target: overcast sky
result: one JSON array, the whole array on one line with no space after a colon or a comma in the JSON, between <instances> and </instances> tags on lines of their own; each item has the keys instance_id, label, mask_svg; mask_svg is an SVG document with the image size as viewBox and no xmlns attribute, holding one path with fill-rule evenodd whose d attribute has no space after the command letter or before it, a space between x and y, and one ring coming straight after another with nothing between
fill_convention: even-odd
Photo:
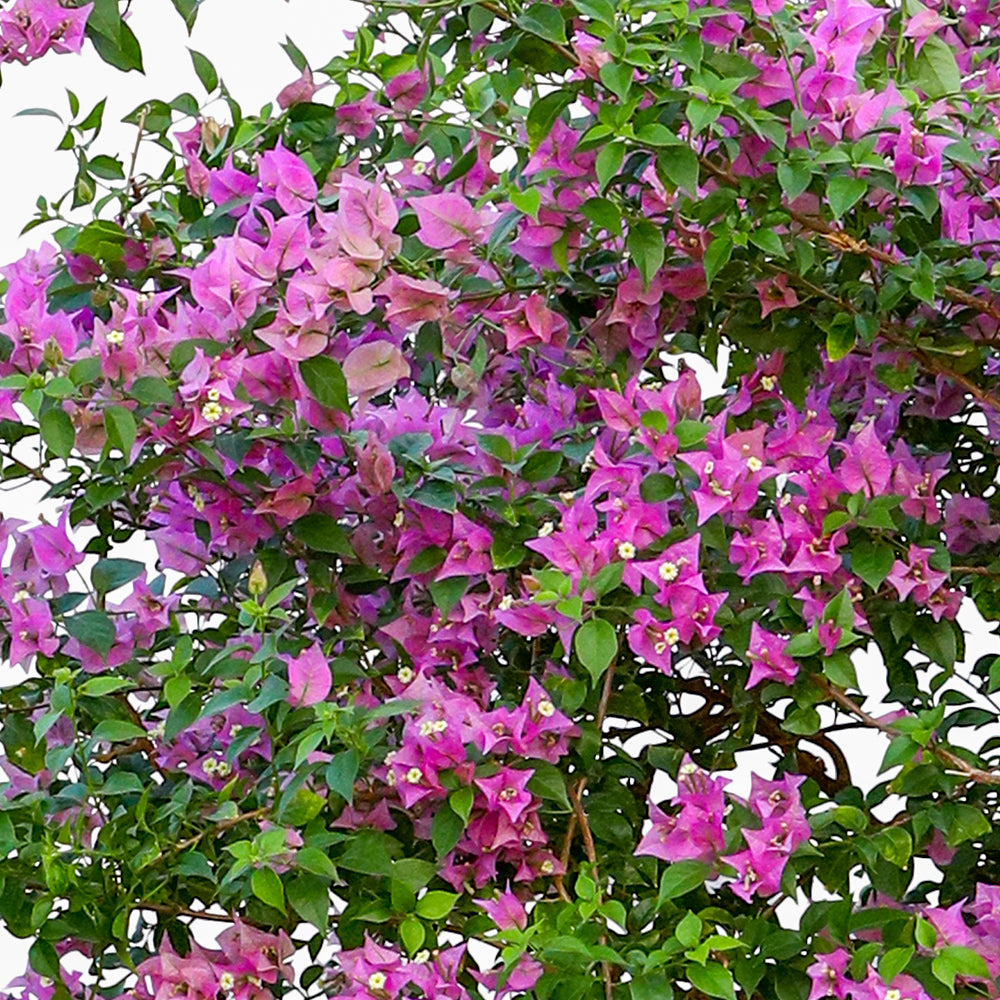
<instances>
[{"instance_id":1,"label":"overcast sky","mask_svg":"<svg viewBox=\"0 0 1000 1000\"><path fill-rule=\"evenodd\" d=\"M0 190L4 194L0 214L0 262L9 262L44 239L39 229L19 238L18 233L33 216L38 196L57 197L73 184L76 162L71 152L55 152L64 128L50 117L15 117L18 111L31 107L47 107L64 116L68 115L67 87L78 95L84 112L107 95L104 130L94 151L118 155L127 160L135 139L135 127L120 124L120 119L148 98L170 99L187 90L202 100L204 96L187 52L189 46L210 57L230 91L245 110L255 112L275 97L280 88L299 75L279 46L287 34L317 67L348 46L343 33L358 26L364 11L359 3L341 0L205 0L191 38L169 0L139 0L133 4L129 22L142 44L146 74L124 74L102 63L88 42L80 55L50 54L31 66L5 65L0 93L0 123L4 154L0 159Z\"/></svg>"}]
</instances>

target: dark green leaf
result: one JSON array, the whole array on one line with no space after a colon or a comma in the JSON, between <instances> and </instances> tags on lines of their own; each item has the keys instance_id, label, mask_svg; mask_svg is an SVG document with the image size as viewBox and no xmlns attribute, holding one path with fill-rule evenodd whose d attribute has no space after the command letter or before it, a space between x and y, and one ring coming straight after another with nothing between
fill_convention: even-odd
<instances>
[{"instance_id":1,"label":"dark green leaf","mask_svg":"<svg viewBox=\"0 0 1000 1000\"><path fill-rule=\"evenodd\" d=\"M211 93L215 91L219 82L218 74L213 64L207 57L193 49L189 49L190 54L194 68L199 80L207 92Z\"/></svg>"},{"instance_id":2,"label":"dark green leaf","mask_svg":"<svg viewBox=\"0 0 1000 1000\"><path fill-rule=\"evenodd\" d=\"M78 612L66 620L65 624L68 633L86 647L100 653L102 657L107 655L115 641L116 634L114 625L110 618L102 612L94 610Z\"/></svg>"},{"instance_id":3,"label":"dark green leaf","mask_svg":"<svg viewBox=\"0 0 1000 1000\"><path fill-rule=\"evenodd\" d=\"M333 359L320 355L302 361L299 366L300 375L313 396L321 405L346 413L350 413L346 380L340 365Z\"/></svg>"},{"instance_id":4,"label":"dark green leaf","mask_svg":"<svg viewBox=\"0 0 1000 1000\"><path fill-rule=\"evenodd\" d=\"M703 862L692 860L682 860L669 865L664 871L660 882L658 898L658 906L662 906L664 902L677 898L703 885L706 879L711 876L711 867Z\"/></svg>"},{"instance_id":5,"label":"dark green leaf","mask_svg":"<svg viewBox=\"0 0 1000 1000\"><path fill-rule=\"evenodd\" d=\"M116 558L106 558L98 561L94 566L91 572L91 579L98 593L105 594L135 579L142 574L145 568L145 564L136 560Z\"/></svg>"},{"instance_id":6,"label":"dark green leaf","mask_svg":"<svg viewBox=\"0 0 1000 1000\"><path fill-rule=\"evenodd\" d=\"M62 408L58 406L42 414L39 422L41 438L52 453L61 458L68 458L75 444L75 432L71 419Z\"/></svg>"}]
</instances>

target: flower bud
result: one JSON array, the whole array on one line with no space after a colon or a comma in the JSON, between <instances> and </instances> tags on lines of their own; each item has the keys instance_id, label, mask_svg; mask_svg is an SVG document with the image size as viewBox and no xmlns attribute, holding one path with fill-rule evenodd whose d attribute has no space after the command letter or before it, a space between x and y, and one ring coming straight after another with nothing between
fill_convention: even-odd
<instances>
[{"instance_id":1,"label":"flower bud","mask_svg":"<svg viewBox=\"0 0 1000 1000\"><path fill-rule=\"evenodd\" d=\"M362 485L371 496L385 495L390 489L395 473L395 463L391 454L374 433L370 433L364 448L358 453L358 477Z\"/></svg>"},{"instance_id":2,"label":"flower bud","mask_svg":"<svg viewBox=\"0 0 1000 1000\"><path fill-rule=\"evenodd\" d=\"M248 585L248 590L251 595L256 598L260 596L266 592L268 584L267 576L263 567L260 561L256 560L253 565L249 576Z\"/></svg>"},{"instance_id":3,"label":"flower bud","mask_svg":"<svg viewBox=\"0 0 1000 1000\"><path fill-rule=\"evenodd\" d=\"M474 389L478 381L475 371L471 366L465 363L458 363L453 366L450 374L450 378L454 386L463 392L467 392Z\"/></svg>"},{"instance_id":4,"label":"flower bud","mask_svg":"<svg viewBox=\"0 0 1000 1000\"><path fill-rule=\"evenodd\" d=\"M46 365L51 368L57 368L63 360L63 353L61 348L57 341L53 338L49 338L45 343L43 347L43 360Z\"/></svg>"}]
</instances>

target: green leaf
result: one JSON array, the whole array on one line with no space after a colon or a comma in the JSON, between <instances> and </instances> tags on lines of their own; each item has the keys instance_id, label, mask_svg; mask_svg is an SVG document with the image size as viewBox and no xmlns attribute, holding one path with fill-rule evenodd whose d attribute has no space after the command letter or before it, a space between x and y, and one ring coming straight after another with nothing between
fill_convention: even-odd
<instances>
[{"instance_id":1,"label":"green leaf","mask_svg":"<svg viewBox=\"0 0 1000 1000\"><path fill-rule=\"evenodd\" d=\"M622 104L626 101L631 88L634 71L632 66L625 63L610 61L601 66L599 70L599 77L601 81L618 99Z\"/></svg>"},{"instance_id":2,"label":"green leaf","mask_svg":"<svg viewBox=\"0 0 1000 1000\"><path fill-rule=\"evenodd\" d=\"M432 920L441 920L450 913L459 897L458 894L445 891L430 891L418 900L416 906L416 914L420 917Z\"/></svg>"},{"instance_id":3,"label":"green leaf","mask_svg":"<svg viewBox=\"0 0 1000 1000\"><path fill-rule=\"evenodd\" d=\"M463 821L463 823L467 823L470 816L475 794L472 788L468 786L464 786L451 793L448 800L451 808Z\"/></svg>"},{"instance_id":4,"label":"green leaf","mask_svg":"<svg viewBox=\"0 0 1000 1000\"><path fill-rule=\"evenodd\" d=\"M700 421L690 420L681 420L673 427L673 432L678 442L679 450L689 450L705 440L709 432L710 427Z\"/></svg>"},{"instance_id":5,"label":"green leaf","mask_svg":"<svg viewBox=\"0 0 1000 1000\"><path fill-rule=\"evenodd\" d=\"M691 965L686 968L684 975L694 987L709 996L726 1000L735 1000L734 985L732 974L727 968L717 962L709 961L704 966L698 965Z\"/></svg>"},{"instance_id":6,"label":"green leaf","mask_svg":"<svg viewBox=\"0 0 1000 1000\"><path fill-rule=\"evenodd\" d=\"M321 932L325 933L329 920L329 896L327 880L319 875L303 873L290 880L287 887L288 901L295 912L303 919L314 926ZM280 894L282 882L274 875L282 906L276 906L283 911L283 900ZM254 873L254 878L262 871L270 869L262 869ZM260 896L255 884L254 889L255 894ZM263 899L270 905L276 905L267 899Z\"/></svg>"},{"instance_id":7,"label":"green leaf","mask_svg":"<svg viewBox=\"0 0 1000 1000\"><path fill-rule=\"evenodd\" d=\"M834 218L839 219L859 201L865 194L868 186L865 180L845 175L838 175L830 180L827 186L827 198L833 212Z\"/></svg>"},{"instance_id":8,"label":"green leaf","mask_svg":"<svg viewBox=\"0 0 1000 1000\"><path fill-rule=\"evenodd\" d=\"M130 721L114 719L105 719L96 726L93 732L93 739L108 742L130 742L147 736L146 730Z\"/></svg>"},{"instance_id":9,"label":"green leaf","mask_svg":"<svg viewBox=\"0 0 1000 1000\"><path fill-rule=\"evenodd\" d=\"M508 197L512 205L524 214L530 216L537 221L542 198L537 188L531 187L524 190L510 189L508 193Z\"/></svg>"},{"instance_id":10,"label":"green leaf","mask_svg":"<svg viewBox=\"0 0 1000 1000\"><path fill-rule=\"evenodd\" d=\"M339 794L350 806L353 802L354 784L359 768L359 760L357 752L353 749L348 749L335 755L327 767L325 774L326 782L330 789Z\"/></svg>"},{"instance_id":11,"label":"green leaf","mask_svg":"<svg viewBox=\"0 0 1000 1000\"><path fill-rule=\"evenodd\" d=\"M91 32L89 19L87 34L102 60L118 69L126 72L134 70L143 72L141 48L134 34L126 23L120 21L118 27L118 37L113 39L97 31Z\"/></svg>"},{"instance_id":12,"label":"green leaf","mask_svg":"<svg viewBox=\"0 0 1000 1000\"><path fill-rule=\"evenodd\" d=\"M715 277L730 260L733 249L733 241L730 237L716 236L709 245L704 254L703 263L705 272L706 284L710 287Z\"/></svg>"},{"instance_id":13,"label":"green leaf","mask_svg":"<svg viewBox=\"0 0 1000 1000\"><path fill-rule=\"evenodd\" d=\"M626 243L629 255L643 279L644 285L648 288L653 278L663 264L665 251L663 229L645 220L630 224Z\"/></svg>"},{"instance_id":14,"label":"green leaf","mask_svg":"<svg viewBox=\"0 0 1000 1000\"><path fill-rule=\"evenodd\" d=\"M59 959L54 947L49 941L39 938L32 943L29 949L28 960L32 969L39 974L57 982L61 982L60 966Z\"/></svg>"},{"instance_id":15,"label":"green leaf","mask_svg":"<svg viewBox=\"0 0 1000 1000\"><path fill-rule=\"evenodd\" d=\"M91 572L91 579L96 590L101 594L106 594L139 577L145 569L145 564L136 560L116 558L106 558L98 561L94 566Z\"/></svg>"},{"instance_id":16,"label":"green leaf","mask_svg":"<svg viewBox=\"0 0 1000 1000\"><path fill-rule=\"evenodd\" d=\"M711 867L703 862L695 860L683 860L671 864L665 869L661 878L657 900L657 906L661 907L665 901L677 898L703 885L705 881L711 874Z\"/></svg>"},{"instance_id":17,"label":"green leaf","mask_svg":"<svg viewBox=\"0 0 1000 1000\"><path fill-rule=\"evenodd\" d=\"M933 34L925 38L913 67L913 81L928 97L935 99L958 93L961 88L961 73L953 49L943 38Z\"/></svg>"},{"instance_id":18,"label":"green leaf","mask_svg":"<svg viewBox=\"0 0 1000 1000\"><path fill-rule=\"evenodd\" d=\"M595 163L595 170L598 181L598 189L603 193L612 179L618 172L624 159L626 148L624 142L610 142L603 146L597 156Z\"/></svg>"},{"instance_id":19,"label":"green leaf","mask_svg":"<svg viewBox=\"0 0 1000 1000\"><path fill-rule=\"evenodd\" d=\"M572 103L576 96L574 91L563 89L549 93L532 104L528 112L525 123L530 148L534 150L547 138L555 121L567 106Z\"/></svg>"},{"instance_id":20,"label":"green leaf","mask_svg":"<svg viewBox=\"0 0 1000 1000\"><path fill-rule=\"evenodd\" d=\"M660 153L657 158L657 165L665 177L676 187L681 188L688 192L692 197L696 196L699 182L700 166L697 155L689 146L682 144L677 144Z\"/></svg>"},{"instance_id":21,"label":"green leaf","mask_svg":"<svg viewBox=\"0 0 1000 1000\"><path fill-rule=\"evenodd\" d=\"M189 35L196 20L201 0L171 0L174 7L183 19Z\"/></svg>"},{"instance_id":22,"label":"green leaf","mask_svg":"<svg viewBox=\"0 0 1000 1000\"><path fill-rule=\"evenodd\" d=\"M213 64L207 57L193 49L189 49L190 54L194 68L199 80L207 92L211 93L215 91L219 82L218 74Z\"/></svg>"},{"instance_id":23,"label":"green leaf","mask_svg":"<svg viewBox=\"0 0 1000 1000\"><path fill-rule=\"evenodd\" d=\"M119 450L126 459L130 458L137 434L136 422L131 412L126 408L119 406L109 406L104 409L104 425L107 436L108 445Z\"/></svg>"},{"instance_id":24,"label":"green leaf","mask_svg":"<svg viewBox=\"0 0 1000 1000\"><path fill-rule=\"evenodd\" d=\"M423 924L414 917L407 917L400 925L400 937L409 954L414 956L422 947L425 940L426 932Z\"/></svg>"},{"instance_id":25,"label":"green leaf","mask_svg":"<svg viewBox=\"0 0 1000 1000\"><path fill-rule=\"evenodd\" d=\"M89 679L79 687L79 695L89 697L99 697L131 686L133 682L128 678L104 676L100 676Z\"/></svg>"},{"instance_id":26,"label":"green leaf","mask_svg":"<svg viewBox=\"0 0 1000 1000\"><path fill-rule=\"evenodd\" d=\"M75 444L75 432L71 419L62 408L58 406L42 414L39 422L41 438L52 453L60 458L68 458Z\"/></svg>"},{"instance_id":27,"label":"green leaf","mask_svg":"<svg viewBox=\"0 0 1000 1000\"><path fill-rule=\"evenodd\" d=\"M685 948L693 948L700 939L702 931L702 920L694 913L689 911L679 923L675 929L674 935Z\"/></svg>"},{"instance_id":28,"label":"green leaf","mask_svg":"<svg viewBox=\"0 0 1000 1000\"><path fill-rule=\"evenodd\" d=\"M16 112L13 117L36 116L45 116L52 117L62 122L61 116L56 112L47 108L35 107L29 107Z\"/></svg>"},{"instance_id":29,"label":"green leaf","mask_svg":"<svg viewBox=\"0 0 1000 1000\"><path fill-rule=\"evenodd\" d=\"M293 536L315 551L350 556L354 554L344 529L328 513L314 512L297 519L291 526Z\"/></svg>"},{"instance_id":30,"label":"green leaf","mask_svg":"<svg viewBox=\"0 0 1000 1000\"><path fill-rule=\"evenodd\" d=\"M613 235L618 235L621 231L621 215L617 206L608 199L595 197L590 199L580 206L579 212L589 220Z\"/></svg>"},{"instance_id":31,"label":"green leaf","mask_svg":"<svg viewBox=\"0 0 1000 1000\"><path fill-rule=\"evenodd\" d=\"M175 396L174 391L164 379L156 376L143 376L134 380L129 389L129 395L142 404L151 405L157 404L170 405L174 402Z\"/></svg>"},{"instance_id":32,"label":"green leaf","mask_svg":"<svg viewBox=\"0 0 1000 1000\"><path fill-rule=\"evenodd\" d=\"M615 23L615 5L609 0L572 0L574 6L581 14L612 28Z\"/></svg>"},{"instance_id":33,"label":"green leaf","mask_svg":"<svg viewBox=\"0 0 1000 1000\"><path fill-rule=\"evenodd\" d=\"M873 590L877 590L891 571L896 558L891 547L881 542L873 543L867 541L852 548L851 553L852 570L858 576Z\"/></svg>"},{"instance_id":34,"label":"green leaf","mask_svg":"<svg viewBox=\"0 0 1000 1000\"><path fill-rule=\"evenodd\" d=\"M822 721L816 709L811 707L794 708L785 718L782 723L782 730L798 735L814 735L819 729Z\"/></svg>"},{"instance_id":35,"label":"green leaf","mask_svg":"<svg viewBox=\"0 0 1000 1000\"><path fill-rule=\"evenodd\" d=\"M553 765L543 762L539 762L534 764L534 773L529 781L527 786L530 791L541 798L559 802L567 811L571 809L571 805L566 788L565 779L562 771Z\"/></svg>"},{"instance_id":36,"label":"green leaf","mask_svg":"<svg viewBox=\"0 0 1000 1000\"><path fill-rule=\"evenodd\" d=\"M937 933L933 925L923 917L917 916L916 921L914 934L917 944L926 949L932 949L936 948L937 940Z\"/></svg>"},{"instance_id":37,"label":"green leaf","mask_svg":"<svg viewBox=\"0 0 1000 1000\"><path fill-rule=\"evenodd\" d=\"M465 824L461 817L450 807L440 807L436 813L431 823L431 840L438 857L444 856L454 848L464 831Z\"/></svg>"},{"instance_id":38,"label":"green leaf","mask_svg":"<svg viewBox=\"0 0 1000 1000\"><path fill-rule=\"evenodd\" d=\"M578 628L574 637L574 648L578 658L590 675L595 686L618 652L618 643L614 628L610 623L603 619L591 619Z\"/></svg>"},{"instance_id":39,"label":"green leaf","mask_svg":"<svg viewBox=\"0 0 1000 1000\"><path fill-rule=\"evenodd\" d=\"M521 478L530 483L544 482L556 476L562 467L563 457L559 451L535 451L527 460L521 470Z\"/></svg>"},{"instance_id":40,"label":"green leaf","mask_svg":"<svg viewBox=\"0 0 1000 1000\"><path fill-rule=\"evenodd\" d=\"M284 914L286 913L284 890L278 874L271 868L266 867L254 870L251 879L251 886L254 895L263 902ZM326 893L326 885L324 881L322 890Z\"/></svg>"},{"instance_id":41,"label":"green leaf","mask_svg":"<svg viewBox=\"0 0 1000 1000\"><path fill-rule=\"evenodd\" d=\"M299 366L299 372L311 394L322 406L350 414L347 385L341 366L331 358L320 355L302 361Z\"/></svg>"},{"instance_id":42,"label":"green leaf","mask_svg":"<svg viewBox=\"0 0 1000 1000\"><path fill-rule=\"evenodd\" d=\"M115 641L116 636L114 624L108 616L102 612L94 610L90 610L77 613L71 617L66 619L65 625L68 633L86 647L100 653L102 657L106 657Z\"/></svg>"},{"instance_id":43,"label":"green leaf","mask_svg":"<svg viewBox=\"0 0 1000 1000\"><path fill-rule=\"evenodd\" d=\"M532 33L545 40L560 44L565 43L566 39L565 22L559 8L547 2L538 2L533 4L517 18L517 25L523 29Z\"/></svg>"},{"instance_id":44,"label":"green leaf","mask_svg":"<svg viewBox=\"0 0 1000 1000\"><path fill-rule=\"evenodd\" d=\"M115 158L107 155L99 155L91 158L88 162L89 169L92 174L103 179L112 180L123 180L125 176L122 162Z\"/></svg>"},{"instance_id":45,"label":"green leaf","mask_svg":"<svg viewBox=\"0 0 1000 1000\"><path fill-rule=\"evenodd\" d=\"M963 803L956 803L947 812L948 821L945 840L949 847L956 847L966 841L977 840L989 834L992 828L990 821L979 809L972 805Z\"/></svg>"},{"instance_id":46,"label":"green leaf","mask_svg":"<svg viewBox=\"0 0 1000 1000\"><path fill-rule=\"evenodd\" d=\"M876 849L886 860L900 868L905 868L908 864L913 852L913 843L909 832L900 827L887 827L874 838L874 842Z\"/></svg>"},{"instance_id":47,"label":"green leaf","mask_svg":"<svg viewBox=\"0 0 1000 1000\"><path fill-rule=\"evenodd\" d=\"M897 975L904 971L915 953L915 949L911 946L894 948L886 952L879 961L878 972L886 985L890 985Z\"/></svg>"},{"instance_id":48,"label":"green leaf","mask_svg":"<svg viewBox=\"0 0 1000 1000\"><path fill-rule=\"evenodd\" d=\"M953 992L956 977L960 975L976 977L986 980L990 979L989 971L982 956L972 949L962 946L950 945L943 948L939 954L933 959L931 967L933 975Z\"/></svg>"},{"instance_id":49,"label":"green leaf","mask_svg":"<svg viewBox=\"0 0 1000 1000\"><path fill-rule=\"evenodd\" d=\"M780 163L777 168L777 176L782 189L789 201L793 201L807 189L812 179L812 168L806 163Z\"/></svg>"}]
</instances>

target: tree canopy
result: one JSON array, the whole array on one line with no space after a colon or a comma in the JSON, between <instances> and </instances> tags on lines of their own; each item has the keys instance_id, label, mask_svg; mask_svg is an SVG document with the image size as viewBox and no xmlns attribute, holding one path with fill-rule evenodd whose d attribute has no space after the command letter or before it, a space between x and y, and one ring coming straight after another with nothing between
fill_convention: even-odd
<instances>
[{"instance_id":1,"label":"tree canopy","mask_svg":"<svg viewBox=\"0 0 1000 1000\"><path fill-rule=\"evenodd\" d=\"M22 1000L269 1000L281 997L585 1000L916 1000L997 996L1000 971L999 654L966 663L963 607L1000 620L1000 395L1000 10L986 0L870 4L867 0L373 0L349 51L311 68L291 39L283 44L298 76L258 115L241 108L206 56L191 52L204 94L167 95L133 110L137 152L96 153L103 110L71 104L63 143L79 164L73 190L38 202L50 240L5 268L0 336L0 477L6 490L40 484L58 519L0 520L0 629L5 660L23 674L0 692L0 921L30 944L30 968L9 989ZM0 10L0 60L16 64L90 44L122 72L141 70L141 47L117 1L18 0ZM874 783L851 746L865 730L883 757ZM171 155L161 173L146 173L142 149L152 142ZM190 27L199 0L172 0Z\"/></svg>"}]
</instances>

